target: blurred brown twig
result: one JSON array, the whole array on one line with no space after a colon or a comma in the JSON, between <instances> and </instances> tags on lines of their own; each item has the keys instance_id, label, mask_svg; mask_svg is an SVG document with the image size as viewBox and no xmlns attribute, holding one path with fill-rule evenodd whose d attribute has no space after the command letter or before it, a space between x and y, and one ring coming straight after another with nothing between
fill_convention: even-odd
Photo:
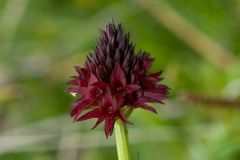
<instances>
[{"instance_id":1,"label":"blurred brown twig","mask_svg":"<svg viewBox=\"0 0 240 160\"><path fill-rule=\"evenodd\" d=\"M218 43L214 41L204 33L202 32L193 25L185 18L176 11L166 3L162 1L158 2L153 0L134 0L135 3L148 12L162 25L172 32L183 41L191 48L194 50L210 62L222 69L227 69L234 64L235 64L235 60L232 53L231 52L227 50Z\"/></svg>"},{"instance_id":2,"label":"blurred brown twig","mask_svg":"<svg viewBox=\"0 0 240 160\"><path fill-rule=\"evenodd\" d=\"M180 93L179 99L181 99L185 101L189 101L197 104L207 105L223 107L228 107L232 106L233 107L240 108L240 100L235 100L219 97L212 97L204 96L199 94L189 93L182 93L181 95Z\"/></svg>"}]
</instances>

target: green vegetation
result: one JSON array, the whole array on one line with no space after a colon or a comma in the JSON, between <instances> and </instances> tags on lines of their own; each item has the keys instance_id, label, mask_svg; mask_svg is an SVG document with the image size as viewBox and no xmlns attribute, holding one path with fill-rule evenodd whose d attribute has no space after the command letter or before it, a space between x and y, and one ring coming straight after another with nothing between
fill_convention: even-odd
<instances>
[{"instance_id":1,"label":"green vegetation","mask_svg":"<svg viewBox=\"0 0 240 160\"><path fill-rule=\"evenodd\" d=\"M106 139L101 126L94 130L89 130L95 120L78 123L73 123L69 115L71 102L73 98L64 92L68 88L65 84L69 77L74 74L73 66L82 65L87 54L91 51L97 40L100 28L113 19L117 22L121 22L127 31L131 32L131 40L136 43L136 49L141 48L150 52L156 60L152 71L164 70L164 83L171 87L170 98L164 105L155 105L158 115L139 109L133 112L130 119L135 125L129 125L129 138L131 159L138 160L234 160L240 159L240 65L240 1L210 0L193 1L185 0L103 0L38 0L1 0L0 5L0 160L7 160L70 160L74 159L95 160L117 159L117 153L114 142L114 136Z\"/></svg>"}]
</instances>

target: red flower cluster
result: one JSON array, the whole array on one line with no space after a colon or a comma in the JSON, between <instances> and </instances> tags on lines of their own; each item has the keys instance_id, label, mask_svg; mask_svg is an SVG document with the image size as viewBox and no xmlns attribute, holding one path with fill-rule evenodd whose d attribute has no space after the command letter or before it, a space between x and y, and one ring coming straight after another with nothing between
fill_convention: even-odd
<instances>
[{"instance_id":1,"label":"red flower cluster","mask_svg":"<svg viewBox=\"0 0 240 160\"><path fill-rule=\"evenodd\" d=\"M84 67L74 67L78 75L73 77L69 80L68 84L75 86L68 89L68 92L80 95L78 99L73 102L73 108L70 115L77 121L81 121L92 118L96 118L98 119L93 128L97 127L101 122L105 121L105 133L107 137L112 134L114 123L118 118L125 123L130 123L127 119L125 110L129 110L131 111L136 108L142 108L156 113L156 110L152 107L146 104L146 102L157 102L162 103L162 100L168 97L169 88L166 86L158 83L161 79L161 71L156 73L149 74L148 72L153 63L154 59L150 57L149 53L140 51L135 54L134 51L134 45L129 42L129 33L125 34L121 25L115 26L113 22L106 26L105 30L101 30L101 36L93 52L88 56ZM81 114L83 110L89 110L86 114Z\"/></svg>"}]
</instances>

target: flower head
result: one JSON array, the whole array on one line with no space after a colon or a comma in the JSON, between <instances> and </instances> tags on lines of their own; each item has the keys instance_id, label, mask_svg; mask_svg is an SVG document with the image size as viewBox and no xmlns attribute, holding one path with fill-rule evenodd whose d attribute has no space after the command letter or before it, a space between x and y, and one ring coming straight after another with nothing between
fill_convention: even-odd
<instances>
[{"instance_id":1,"label":"flower head","mask_svg":"<svg viewBox=\"0 0 240 160\"><path fill-rule=\"evenodd\" d=\"M161 75L162 72L150 73L148 72L151 67L154 59L150 57L149 53L140 51L135 53L133 44L129 40L129 33L125 34L121 25L115 26L115 23L111 23L106 26L105 30L102 30L100 38L93 52L88 56L84 67L75 67L78 76L74 76L67 82L74 87L68 89L68 92L76 94L80 96L72 103L73 108L71 114L75 121L81 121L92 118L97 118L97 121L93 128L97 127L101 122L105 122L104 130L107 137L112 134L114 124L117 118L126 123L130 123L127 118L126 110L131 111L134 109L139 108L149 110L156 113L155 109L147 104L147 102L155 102L162 103L162 100L168 97L168 92L169 88L165 85L158 83L162 80ZM88 111L84 115L83 111Z\"/></svg>"}]
</instances>

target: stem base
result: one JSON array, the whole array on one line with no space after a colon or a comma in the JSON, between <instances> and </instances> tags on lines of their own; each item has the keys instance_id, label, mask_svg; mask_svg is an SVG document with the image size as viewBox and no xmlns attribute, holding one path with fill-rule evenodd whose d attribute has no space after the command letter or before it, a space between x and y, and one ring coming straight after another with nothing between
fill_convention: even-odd
<instances>
[{"instance_id":1,"label":"stem base","mask_svg":"<svg viewBox=\"0 0 240 160\"><path fill-rule=\"evenodd\" d=\"M114 128L115 132L116 141L118 157L118 160L130 160L129 154L128 141L128 134L126 125L125 124L124 125L122 121L118 119L119 120L116 120Z\"/></svg>"}]
</instances>

